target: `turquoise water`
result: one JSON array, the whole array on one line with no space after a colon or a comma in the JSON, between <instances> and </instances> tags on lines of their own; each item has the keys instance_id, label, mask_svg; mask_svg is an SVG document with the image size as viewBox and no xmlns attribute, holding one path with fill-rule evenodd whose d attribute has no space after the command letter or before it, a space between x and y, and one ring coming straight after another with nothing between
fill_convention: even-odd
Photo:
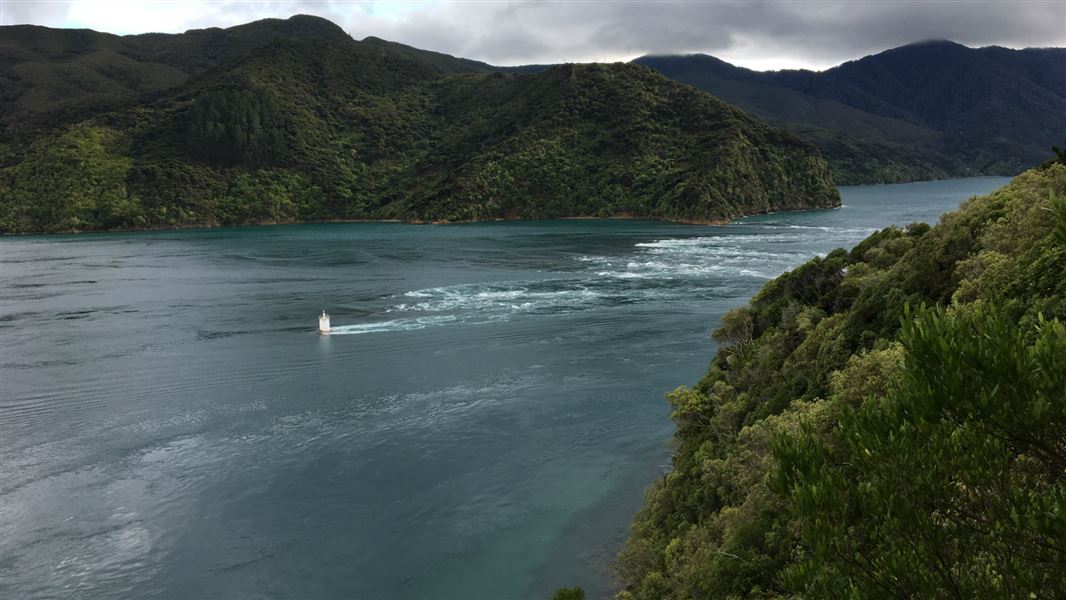
<instances>
[{"instance_id":1,"label":"turquoise water","mask_svg":"<svg viewBox=\"0 0 1066 600\"><path fill-rule=\"evenodd\" d=\"M558 586L583 585L593 598L610 597L614 586L610 566L645 487L668 465L671 425L663 395L676 386L696 382L714 351L708 333L727 309L741 305L771 277L833 247L852 245L879 227L935 218L965 198L1003 185L1004 177L843 189L844 209L758 216L725 226L689 226L640 221L570 221L431 226L348 224L18 238L0 240L0 366L0 595L12 598L335 598L459 600L545 598ZM330 310L338 335L314 334L321 309Z\"/></svg>"}]
</instances>

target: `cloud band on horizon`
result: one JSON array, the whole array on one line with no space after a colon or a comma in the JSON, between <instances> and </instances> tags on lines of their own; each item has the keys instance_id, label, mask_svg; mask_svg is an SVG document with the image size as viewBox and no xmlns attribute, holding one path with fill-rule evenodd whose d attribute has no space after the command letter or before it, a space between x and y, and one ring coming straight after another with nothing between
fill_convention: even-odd
<instances>
[{"instance_id":1,"label":"cloud band on horizon","mask_svg":"<svg viewBox=\"0 0 1066 600\"><path fill-rule=\"evenodd\" d=\"M738 65L756 69L803 68L820 69L884 49L926 39L947 38L971 46L1001 45L1009 47L1066 46L1066 3L1060 0L994 1L797 1L674 0L655 2L620 0L411 0L380 2L361 0L126 0L1 0L0 23L5 25L27 23L56 27L82 27L115 33L178 32L198 28L231 26L262 18L312 14L332 20L358 39L371 36L499 65L627 60L646 54L708 53Z\"/></svg>"}]
</instances>

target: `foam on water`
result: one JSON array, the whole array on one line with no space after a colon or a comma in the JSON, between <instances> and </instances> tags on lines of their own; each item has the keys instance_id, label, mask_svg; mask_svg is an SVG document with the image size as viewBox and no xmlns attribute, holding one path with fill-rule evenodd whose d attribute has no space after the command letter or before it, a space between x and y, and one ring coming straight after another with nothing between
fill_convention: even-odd
<instances>
[{"instance_id":1,"label":"foam on water","mask_svg":"<svg viewBox=\"0 0 1066 600\"><path fill-rule=\"evenodd\" d=\"M491 284L476 284L442 287L406 292L403 297L419 301L400 303L389 309L389 312L404 312L417 311L435 313L454 311L479 311L501 309L516 311L528 311L542 309L577 308L598 300L599 293L584 286L587 282L581 279L550 279L541 281L502 282Z\"/></svg>"},{"instance_id":2,"label":"foam on water","mask_svg":"<svg viewBox=\"0 0 1066 600\"><path fill-rule=\"evenodd\" d=\"M821 246L837 242L844 244L871 233L874 229L772 223L768 224L743 224L720 229L722 234L676 237L634 243L629 252L610 255L584 255L576 257L566 277L453 285L412 290L390 297L394 302L375 315L367 315L367 322L335 327L332 334L346 335L407 331L442 326L501 322L528 315L564 314L647 300L669 301L690 297L694 294L711 295L723 282L741 279L766 280L801 263L815 253L798 246L800 241ZM766 247L776 243L788 244L787 248L776 252Z\"/></svg>"}]
</instances>

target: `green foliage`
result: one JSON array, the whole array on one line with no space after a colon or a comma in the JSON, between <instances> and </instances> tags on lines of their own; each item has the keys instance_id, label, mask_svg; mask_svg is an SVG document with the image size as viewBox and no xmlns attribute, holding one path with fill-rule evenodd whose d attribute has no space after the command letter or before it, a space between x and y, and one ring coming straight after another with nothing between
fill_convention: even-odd
<instances>
[{"instance_id":1,"label":"green foliage","mask_svg":"<svg viewBox=\"0 0 1066 600\"><path fill-rule=\"evenodd\" d=\"M561 588L555 591L550 600L585 600L586 595L583 589L579 587L574 587L572 588Z\"/></svg>"},{"instance_id":2,"label":"green foliage","mask_svg":"<svg viewBox=\"0 0 1066 600\"><path fill-rule=\"evenodd\" d=\"M690 221L721 221L749 213L839 205L839 194L815 148L704 94L637 65L565 65L529 74L473 73L481 66L380 41L359 42L324 31L301 37L302 23L283 22L290 31L279 38L266 22L249 25L265 30L220 41L206 35L203 43L221 43L228 58L203 62L196 40L179 36L172 39L189 56L164 58L191 70L212 64L183 84L145 96L124 96L123 105L59 115L52 130L28 133L0 155L0 192L9 197L2 225L5 232L229 224L336 219L401 219L411 221L457 221L623 215ZM120 141L107 150L125 165L125 199L134 209L99 220L79 208L97 175L89 173L79 190L77 178L67 178L65 194L45 198L46 188L25 183L23 174L39 170L41 157L28 149L47 146L74 129L103 128ZM57 203L54 223L37 207ZM87 169L101 162L78 158Z\"/></svg>"},{"instance_id":3,"label":"green foliage","mask_svg":"<svg viewBox=\"0 0 1066 600\"><path fill-rule=\"evenodd\" d=\"M25 159L14 167L5 170L0 181L0 231L34 230L45 231L76 230L91 227L109 227L122 225L136 218L143 211L138 201L129 194L126 178L133 161L123 153L123 139L118 133L108 128L84 124L73 127L58 135L39 140L27 149Z\"/></svg>"},{"instance_id":4,"label":"green foliage","mask_svg":"<svg viewBox=\"0 0 1066 600\"><path fill-rule=\"evenodd\" d=\"M739 308L725 314L722 319L722 326L712 334L712 338L722 346L736 352L741 352L751 345L753 333L753 322L750 309Z\"/></svg>"},{"instance_id":5,"label":"green foliage","mask_svg":"<svg viewBox=\"0 0 1066 600\"><path fill-rule=\"evenodd\" d=\"M1020 521L1004 524L990 536L963 536L959 529L933 529L929 536L954 552L953 575L971 577L963 597L983 597L980 586L987 584L993 598L1058 594L1053 575L1063 573L1061 549L1037 557L1024 543L1060 539L1062 465L1043 457L1049 444L1062 454L1062 376L1065 372L1061 321L1066 320L1066 246L1058 241L1057 199L1066 192L1066 164L1024 172L1001 190L969 201L934 227L918 224L876 232L850 251L835 250L767 283L746 308L730 313L714 336L721 345L705 377L694 388L681 388L669 396L677 428L671 472L651 486L619 562L627 599L825 597L834 594L891 598L844 577L858 577L840 564L855 560L849 543L874 560L881 548L888 552L876 568L922 571L907 578L936 577L930 540L907 537L906 520L935 500L944 505L924 516L926 524L942 527L948 506L1003 512L1005 498L1018 503ZM861 472L874 458L858 453L860 427L884 426L885 402L893 402L900 426L885 433L885 443L903 444L902 427L924 401L916 394L935 383L938 412L920 413L928 421L908 452L891 445L877 456L898 453L864 480ZM828 489L822 475L861 505L852 511L827 500L802 513L791 493L802 471L819 490ZM886 494L896 485L912 508L899 516L864 495L872 481ZM955 504L962 488L935 487L965 465L970 504ZM954 305L921 318L921 332L911 319L899 320L906 305ZM786 469L772 450L781 438L790 440L794 466ZM926 581L903 597L951 596ZM951 426L965 430L964 446L951 446ZM965 397L948 404L950 386L964 386ZM1020 432L1033 436L1030 440L1009 441ZM1010 565L997 563L1014 547ZM982 406L980 390L995 394ZM878 530L879 518L896 524Z\"/></svg>"},{"instance_id":6,"label":"green foliage","mask_svg":"<svg viewBox=\"0 0 1066 600\"><path fill-rule=\"evenodd\" d=\"M844 367L830 374L830 386L831 396L839 402L856 407L870 397L879 397L894 389L898 383L899 375L903 360L903 347L896 342L885 348L872 351L861 351L851 356Z\"/></svg>"},{"instance_id":7,"label":"green foliage","mask_svg":"<svg viewBox=\"0 0 1066 600\"><path fill-rule=\"evenodd\" d=\"M151 34L120 36L83 29L55 29L28 25L0 26L0 52L6 57L0 64L0 80L5 81L0 96L4 110L0 111L0 139L8 134L24 139L55 128L69 125L101 113L120 109L152 100L163 90L171 90L219 65L240 59L278 41L293 39L324 39L353 41L340 27L324 19L298 14L288 19L266 19L226 29L215 28L194 30L181 34Z\"/></svg>"},{"instance_id":8,"label":"green foliage","mask_svg":"<svg viewBox=\"0 0 1066 600\"><path fill-rule=\"evenodd\" d=\"M789 569L787 579L792 588L818 598L946 597L959 598L1056 598L1066 593L1066 451L1062 435L1066 428L1066 327L1059 321L1040 321L1028 330L1020 329L1006 313L974 303L951 310L937 309L905 314L900 338L906 353L898 387L861 405L842 407L839 424L828 436L811 432L779 442L775 454L779 462L777 486L789 498L792 517L800 530L799 560Z\"/></svg>"},{"instance_id":9,"label":"green foliage","mask_svg":"<svg viewBox=\"0 0 1066 600\"><path fill-rule=\"evenodd\" d=\"M1055 220L1055 241L1062 246L1066 246L1066 195L1056 195L1053 190L1049 194L1050 202ZM1066 164L1065 160L1062 164Z\"/></svg>"},{"instance_id":10,"label":"green foliage","mask_svg":"<svg viewBox=\"0 0 1066 600\"><path fill-rule=\"evenodd\" d=\"M820 72L796 71L759 72L737 67L706 55L646 56L635 61L659 70L673 79L692 85L794 132L816 145L829 163L835 180L842 185L912 181L975 175L1011 175L1040 163L1049 147L1066 128L1062 99L1066 94L1066 81L1060 74L1066 51L1057 48L1017 51L1000 48L969 48L949 42L931 42L892 49Z\"/></svg>"},{"instance_id":11,"label":"green foliage","mask_svg":"<svg viewBox=\"0 0 1066 600\"><path fill-rule=\"evenodd\" d=\"M1060 147L1056 145L1051 147L1054 155L1045 165L1045 166L1056 163L1062 164L1066 164L1066 148Z\"/></svg>"},{"instance_id":12,"label":"green foliage","mask_svg":"<svg viewBox=\"0 0 1066 600\"><path fill-rule=\"evenodd\" d=\"M285 151L284 124L281 120L281 116L271 96L251 90L227 90L206 93L197 98L184 117L188 123L185 141L190 154L205 161L224 166L240 165L255 166L283 158Z\"/></svg>"},{"instance_id":13,"label":"green foliage","mask_svg":"<svg viewBox=\"0 0 1066 600\"><path fill-rule=\"evenodd\" d=\"M249 222L272 223L293 221L312 214L316 203L322 198L321 191L303 175L293 172L274 170L263 170L250 173L241 172L231 179L224 194L219 197L216 212L220 223L224 225L240 224Z\"/></svg>"}]
</instances>

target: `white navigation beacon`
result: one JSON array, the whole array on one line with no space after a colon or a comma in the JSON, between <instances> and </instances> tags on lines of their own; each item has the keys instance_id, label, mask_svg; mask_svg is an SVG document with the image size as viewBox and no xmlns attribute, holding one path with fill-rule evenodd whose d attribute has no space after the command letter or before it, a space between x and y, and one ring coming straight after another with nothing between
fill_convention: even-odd
<instances>
[{"instance_id":1,"label":"white navigation beacon","mask_svg":"<svg viewBox=\"0 0 1066 600\"><path fill-rule=\"evenodd\" d=\"M330 321L330 315L323 310L319 318L318 333L321 334L329 334L331 330Z\"/></svg>"}]
</instances>

